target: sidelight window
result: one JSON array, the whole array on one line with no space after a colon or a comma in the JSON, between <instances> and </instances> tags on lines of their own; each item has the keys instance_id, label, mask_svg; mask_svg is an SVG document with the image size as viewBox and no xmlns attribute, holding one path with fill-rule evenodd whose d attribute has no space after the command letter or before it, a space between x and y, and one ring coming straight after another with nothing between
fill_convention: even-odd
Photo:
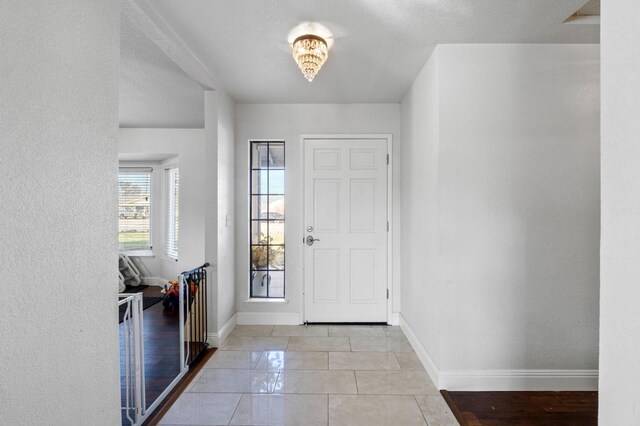
<instances>
[{"instance_id":1,"label":"sidelight window","mask_svg":"<svg viewBox=\"0 0 640 426\"><path fill-rule=\"evenodd\" d=\"M251 141L250 146L250 254L250 297L255 298L285 298L285 237L284 233L285 215L285 146L283 141Z\"/></svg>"}]
</instances>

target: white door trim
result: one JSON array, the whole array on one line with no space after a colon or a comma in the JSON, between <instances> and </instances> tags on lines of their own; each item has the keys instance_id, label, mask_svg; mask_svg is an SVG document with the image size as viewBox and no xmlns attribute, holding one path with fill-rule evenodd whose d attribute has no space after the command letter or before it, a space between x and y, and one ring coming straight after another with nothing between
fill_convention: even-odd
<instances>
[{"instance_id":1,"label":"white door trim","mask_svg":"<svg viewBox=\"0 0 640 426\"><path fill-rule=\"evenodd\" d=\"M387 152L389 160L387 172L387 215L389 226L387 241L387 288L389 296L387 300L387 323L391 324L393 320L392 310L393 304L393 254L392 250L393 236L393 143L392 134L300 134L301 147L300 152L300 172L299 179L303 183L305 175L305 160L306 140L323 139L377 139L386 140L387 144ZM300 318L300 324L304 323L306 319L306 301L304 295L305 288L304 273L304 251L305 245L303 241L305 233L303 220L302 225L296 232L296 238L300 248L300 253L302 262L298 272L299 282L301 283L299 296L301 301ZM300 190L301 200L305 200L304 185L300 185ZM305 217L304 202L301 202L300 214L303 219Z\"/></svg>"}]
</instances>

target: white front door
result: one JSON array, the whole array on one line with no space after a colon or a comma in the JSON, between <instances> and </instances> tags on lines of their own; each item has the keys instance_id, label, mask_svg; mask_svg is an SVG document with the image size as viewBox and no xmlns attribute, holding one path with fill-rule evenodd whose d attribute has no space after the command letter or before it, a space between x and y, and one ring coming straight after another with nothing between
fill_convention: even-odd
<instances>
[{"instance_id":1,"label":"white front door","mask_svg":"<svg viewBox=\"0 0 640 426\"><path fill-rule=\"evenodd\" d=\"M387 322L387 237L387 168L388 139L384 138L356 139L328 139L304 138L304 149L304 266L305 320L311 322ZM308 245L310 237L315 240Z\"/></svg>"}]
</instances>

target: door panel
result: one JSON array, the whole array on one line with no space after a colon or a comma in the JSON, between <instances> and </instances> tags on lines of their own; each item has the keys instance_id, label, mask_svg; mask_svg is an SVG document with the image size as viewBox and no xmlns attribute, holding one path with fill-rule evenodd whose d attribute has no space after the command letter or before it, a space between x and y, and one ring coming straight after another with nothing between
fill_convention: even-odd
<instances>
[{"instance_id":1,"label":"door panel","mask_svg":"<svg viewBox=\"0 0 640 426\"><path fill-rule=\"evenodd\" d=\"M313 277L313 299L314 303L324 303L328 302L337 303L340 297L338 284L340 267L339 250L333 249L315 249L313 256L313 267L316 272Z\"/></svg>"},{"instance_id":2,"label":"door panel","mask_svg":"<svg viewBox=\"0 0 640 426\"><path fill-rule=\"evenodd\" d=\"M375 250L369 249L350 249L350 286L351 294L350 303L376 303L376 287L375 282L377 278L375 262L376 258Z\"/></svg>"},{"instance_id":3,"label":"door panel","mask_svg":"<svg viewBox=\"0 0 640 426\"><path fill-rule=\"evenodd\" d=\"M313 160L314 170L340 170L340 150L330 149L313 149Z\"/></svg>"},{"instance_id":4,"label":"door panel","mask_svg":"<svg viewBox=\"0 0 640 426\"><path fill-rule=\"evenodd\" d=\"M305 236L314 238L312 245L304 245L304 259L305 320L312 322L387 322L387 143L387 139L305 139L304 144L304 218Z\"/></svg>"},{"instance_id":5,"label":"door panel","mask_svg":"<svg viewBox=\"0 0 640 426\"><path fill-rule=\"evenodd\" d=\"M315 179L313 194L314 198L313 207L313 215L314 229L318 232L340 232L340 204L341 182L337 179Z\"/></svg>"},{"instance_id":6,"label":"door panel","mask_svg":"<svg viewBox=\"0 0 640 426\"><path fill-rule=\"evenodd\" d=\"M350 184L350 230L352 233L357 232L375 232L376 181L372 179L351 179Z\"/></svg>"},{"instance_id":7,"label":"door panel","mask_svg":"<svg viewBox=\"0 0 640 426\"><path fill-rule=\"evenodd\" d=\"M350 165L352 170L372 170L376 168L376 153L374 150L366 149L350 149Z\"/></svg>"}]
</instances>

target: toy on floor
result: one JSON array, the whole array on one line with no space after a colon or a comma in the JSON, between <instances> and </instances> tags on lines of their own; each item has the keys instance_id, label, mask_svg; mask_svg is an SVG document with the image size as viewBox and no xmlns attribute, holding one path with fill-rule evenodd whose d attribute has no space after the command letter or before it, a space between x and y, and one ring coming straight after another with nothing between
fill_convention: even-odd
<instances>
[{"instance_id":1,"label":"toy on floor","mask_svg":"<svg viewBox=\"0 0 640 426\"><path fill-rule=\"evenodd\" d=\"M174 311L178 310L179 306L179 297L180 285L178 281L168 281L168 285L165 285L162 291L164 295L163 302L164 309ZM199 280L196 275L186 276L185 294L186 292L186 288L189 288L189 305L191 305L198 290Z\"/></svg>"},{"instance_id":2,"label":"toy on floor","mask_svg":"<svg viewBox=\"0 0 640 426\"><path fill-rule=\"evenodd\" d=\"M162 291L164 295L163 300L163 305L165 310L170 310L174 311L178 309L179 305L179 281L169 281Z\"/></svg>"}]
</instances>

